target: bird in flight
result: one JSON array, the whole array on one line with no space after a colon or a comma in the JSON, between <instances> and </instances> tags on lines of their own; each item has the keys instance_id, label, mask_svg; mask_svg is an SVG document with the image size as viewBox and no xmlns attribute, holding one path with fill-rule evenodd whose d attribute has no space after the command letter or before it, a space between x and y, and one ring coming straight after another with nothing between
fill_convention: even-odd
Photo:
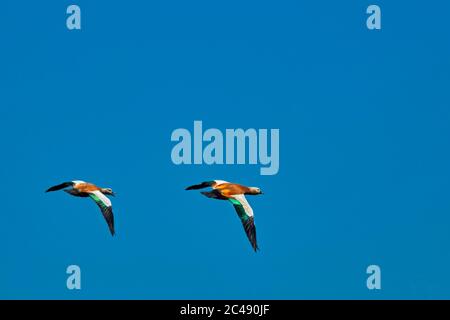
<instances>
[{"instance_id":1,"label":"bird in flight","mask_svg":"<svg viewBox=\"0 0 450 320\"><path fill-rule=\"evenodd\" d=\"M97 204L101 211L107 223L113 237L115 233L114 226L114 219L111 200L105 195L115 196L115 193L109 188L100 188L93 184L82 181L72 181L70 182L65 182L61 184L49 188L46 192L51 192L60 190L64 189L64 191L73 196L80 197L90 197Z\"/></svg>"},{"instance_id":2,"label":"bird in flight","mask_svg":"<svg viewBox=\"0 0 450 320\"><path fill-rule=\"evenodd\" d=\"M257 195L262 194L261 189L254 187L247 187L242 185L219 180L212 181L208 181L200 184L187 187L186 190L196 190L211 187L213 191L204 192L200 192L207 197L220 200L229 200L233 205L242 223L248 238L255 252L259 249L257 244L256 233L253 210L246 199L245 195Z\"/></svg>"}]
</instances>

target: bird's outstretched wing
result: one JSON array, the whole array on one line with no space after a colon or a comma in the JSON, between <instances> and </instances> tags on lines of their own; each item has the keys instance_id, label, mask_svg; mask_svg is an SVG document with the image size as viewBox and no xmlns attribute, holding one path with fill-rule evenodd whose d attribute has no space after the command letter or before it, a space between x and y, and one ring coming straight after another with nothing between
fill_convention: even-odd
<instances>
[{"instance_id":1,"label":"bird's outstretched wing","mask_svg":"<svg viewBox=\"0 0 450 320\"><path fill-rule=\"evenodd\" d=\"M256 228L254 222L254 218L253 211L251 207L246 199L244 195L235 195L229 199L229 200L233 205L243 225L244 229L251 244L255 252L259 249L257 243L256 232Z\"/></svg>"},{"instance_id":2,"label":"bird's outstretched wing","mask_svg":"<svg viewBox=\"0 0 450 320\"><path fill-rule=\"evenodd\" d=\"M210 187L212 187L215 183L215 181L207 181L199 184L190 186L185 189L186 190L196 190L205 188Z\"/></svg>"},{"instance_id":3,"label":"bird's outstretched wing","mask_svg":"<svg viewBox=\"0 0 450 320\"><path fill-rule=\"evenodd\" d=\"M99 191L94 191L89 193L89 197L94 200L100 209L108 225L110 231L113 236L115 235L114 224L114 219L112 207L112 204L109 198Z\"/></svg>"},{"instance_id":4,"label":"bird's outstretched wing","mask_svg":"<svg viewBox=\"0 0 450 320\"><path fill-rule=\"evenodd\" d=\"M196 190L206 188L208 187L212 187L213 189L217 186L221 185L222 184L228 183L227 181L219 180L214 180L212 181L206 181L199 184L190 186L185 189L186 190Z\"/></svg>"},{"instance_id":5,"label":"bird's outstretched wing","mask_svg":"<svg viewBox=\"0 0 450 320\"><path fill-rule=\"evenodd\" d=\"M74 185L74 182L65 182L63 183L52 187L45 191L47 192L51 192L61 190L65 188L70 187Z\"/></svg>"}]
</instances>

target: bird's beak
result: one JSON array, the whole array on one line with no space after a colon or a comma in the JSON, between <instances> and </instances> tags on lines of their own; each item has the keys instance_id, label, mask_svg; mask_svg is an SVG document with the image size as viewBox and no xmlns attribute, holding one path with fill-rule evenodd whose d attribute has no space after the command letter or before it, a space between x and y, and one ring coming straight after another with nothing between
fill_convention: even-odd
<instances>
[{"instance_id":1,"label":"bird's beak","mask_svg":"<svg viewBox=\"0 0 450 320\"><path fill-rule=\"evenodd\" d=\"M115 197L117 195L115 194L117 193L113 192L112 191L111 196Z\"/></svg>"}]
</instances>

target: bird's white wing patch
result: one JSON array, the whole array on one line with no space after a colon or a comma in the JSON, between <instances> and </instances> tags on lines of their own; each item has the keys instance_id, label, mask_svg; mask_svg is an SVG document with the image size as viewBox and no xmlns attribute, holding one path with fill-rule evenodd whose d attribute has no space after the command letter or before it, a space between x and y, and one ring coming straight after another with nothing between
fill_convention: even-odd
<instances>
[{"instance_id":1,"label":"bird's white wing patch","mask_svg":"<svg viewBox=\"0 0 450 320\"><path fill-rule=\"evenodd\" d=\"M104 194L97 190L98 191L91 192L94 194L108 207L111 207L112 205L112 204L109 198L104 195Z\"/></svg>"},{"instance_id":2,"label":"bird's white wing patch","mask_svg":"<svg viewBox=\"0 0 450 320\"><path fill-rule=\"evenodd\" d=\"M79 180L74 180L76 181L72 181L72 183L77 184L82 184L86 182Z\"/></svg>"},{"instance_id":3,"label":"bird's white wing patch","mask_svg":"<svg viewBox=\"0 0 450 320\"><path fill-rule=\"evenodd\" d=\"M229 182L221 180L214 180L214 181L216 184L216 186L226 183L230 183Z\"/></svg>"},{"instance_id":4,"label":"bird's white wing patch","mask_svg":"<svg viewBox=\"0 0 450 320\"><path fill-rule=\"evenodd\" d=\"M254 217L253 210L249 204L246 198L243 194L239 194L241 195L234 195L231 197L239 201L243 207L246 213L249 217Z\"/></svg>"}]
</instances>

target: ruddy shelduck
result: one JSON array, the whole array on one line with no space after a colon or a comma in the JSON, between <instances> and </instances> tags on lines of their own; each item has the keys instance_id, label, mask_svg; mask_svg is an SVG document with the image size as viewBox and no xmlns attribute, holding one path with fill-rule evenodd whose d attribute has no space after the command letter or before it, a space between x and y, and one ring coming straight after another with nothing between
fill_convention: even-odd
<instances>
[{"instance_id":1,"label":"ruddy shelduck","mask_svg":"<svg viewBox=\"0 0 450 320\"><path fill-rule=\"evenodd\" d=\"M93 184L82 181L75 180L77 181L65 182L50 188L45 192L51 192L60 190L64 189L64 191L73 196L80 197L90 197L97 204L101 211L108 225L110 231L113 237L115 233L114 226L114 219L111 200L105 195L115 196L115 193L109 188L100 188Z\"/></svg>"},{"instance_id":2,"label":"ruddy shelduck","mask_svg":"<svg viewBox=\"0 0 450 320\"><path fill-rule=\"evenodd\" d=\"M256 232L253 210L246 199L245 195L257 195L262 194L261 190L256 187L248 187L235 183L231 183L221 180L216 180L212 181L208 181L200 184L187 187L186 190L196 190L211 187L213 190L209 192L200 192L209 198L221 200L229 200L233 205L242 223L248 238L255 252L259 249L257 243Z\"/></svg>"}]
</instances>

